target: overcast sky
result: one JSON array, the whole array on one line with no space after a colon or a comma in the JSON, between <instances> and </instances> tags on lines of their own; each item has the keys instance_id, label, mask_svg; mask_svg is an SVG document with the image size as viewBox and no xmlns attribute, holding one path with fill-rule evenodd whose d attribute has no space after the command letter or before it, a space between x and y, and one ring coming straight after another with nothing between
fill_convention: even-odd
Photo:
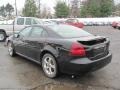
<instances>
[{"instance_id":1,"label":"overcast sky","mask_svg":"<svg viewBox=\"0 0 120 90\"><path fill-rule=\"evenodd\" d=\"M41 0L41 3L43 7L44 5L50 8L53 8L55 5L55 1L58 1L56 0ZM8 3L12 4L14 7L15 0L0 0L0 6L5 5ZM25 0L16 0L17 2L17 6L18 10L21 10L24 6ZM115 0L115 3L120 3L120 0ZM36 1L37 1L38 0L36 0Z\"/></svg>"},{"instance_id":2,"label":"overcast sky","mask_svg":"<svg viewBox=\"0 0 120 90\"><path fill-rule=\"evenodd\" d=\"M49 7L53 7L55 3L55 0L41 0L41 4L44 5L48 6ZM5 5L8 3L12 4L14 7L15 1L15 0L0 0L0 6ZM17 3L17 7L19 11L20 10L24 7L25 0L16 0ZM36 0L36 1L37 1L38 0Z\"/></svg>"}]
</instances>

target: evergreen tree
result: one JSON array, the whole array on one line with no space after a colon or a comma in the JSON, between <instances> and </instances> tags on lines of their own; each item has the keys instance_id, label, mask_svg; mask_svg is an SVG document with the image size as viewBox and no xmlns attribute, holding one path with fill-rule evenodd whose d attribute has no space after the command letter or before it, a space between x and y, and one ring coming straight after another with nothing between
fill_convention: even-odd
<instances>
[{"instance_id":1,"label":"evergreen tree","mask_svg":"<svg viewBox=\"0 0 120 90\"><path fill-rule=\"evenodd\" d=\"M34 0L26 0L25 3L25 5L22 12L24 16L29 17L35 17L37 14L37 8Z\"/></svg>"},{"instance_id":2,"label":"evergreen tree","mask_svg":"<svg viewBox=\"0 0 120 90\"><path fill-rule=\"evenodd\" d=\"M5 8L6 12L10 19L11 14L15 11L14 10L13 6L8 3Z\"/></svg>"},{"instance_id":3,"label":"evergreen tree","mask_svg":"<svg viewBox=\"0 0 120 90\"><path fill-rule=\"evenodd\" d=\"M65 2L57 2L57 4L55 8L55 13L58 18L63 18L68 17L69 13L69 8L66 4Z\"/></svg>"},{"instance_id":4,"label":"evergreen tree","mask_svg":"<svg viewBox=\"0 0 120 90\"><path fill-rule=\"evenodd\" d=\"M113 11L114 5L114 1L112 0L87 0L84 4L82 8L81 7L81 12L80 13L82 17L89 17L87 16L96 17L106 17L111 15Z\"/></svg>"}]
</instances>

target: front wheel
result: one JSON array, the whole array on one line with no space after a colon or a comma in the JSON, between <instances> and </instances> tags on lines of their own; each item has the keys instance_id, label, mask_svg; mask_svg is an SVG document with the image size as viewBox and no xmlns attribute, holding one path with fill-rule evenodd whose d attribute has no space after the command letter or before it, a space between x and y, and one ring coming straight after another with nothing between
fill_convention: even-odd
<instances>
[{"instance_id":1,"label":"front wheel","mask_svg":"<svg viewBox=\"0 0 120 90\"><path fill-rule=\"evenodd\" d=\"M6 37L6 36L5 32L1 31L0 32L0 42L1 42L5 41Z\"/></svg>"},{"instance_id":2,"label":"front wheel","mask_svg":"<svg viewBox=\"0 0 120 90\"><path fill-rule=\"evenodd\" d=\"M8 44L8 50L9 54L11 57L15 56L15 51L13 47L13 45L10 41Z\"/></svg>"},{"instance_id":3,"label":"front wheel","mask_svg":"<svg viewBox=\"0 0 120 90\"><path fill-rule=\"evenodd\" d=\"M50 54L45 54L42 59L42 67L44 72L46 76L50 78L54 78L57 77L58 73L58 66L56 61L54 57Z\"/></svg>"}]
</instances>

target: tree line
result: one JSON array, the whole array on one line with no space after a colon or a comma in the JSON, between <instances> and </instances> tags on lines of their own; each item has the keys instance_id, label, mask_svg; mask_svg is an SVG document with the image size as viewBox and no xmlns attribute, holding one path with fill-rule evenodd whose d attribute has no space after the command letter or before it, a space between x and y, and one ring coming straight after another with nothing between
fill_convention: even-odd
<instances>
[{"instance_id":1,"label":"tree line","mask_svg":"<svg viewBox=\"0 0 120 90\"><path fill-rule=\"evenodd\" d=\"M35 3L35 0L25 0L25 2L24 7L22 11L22 15L28 17L36 17L43 18L47 18L51 17L51 13L49 9L49 8L44 6L42 11L40 8L40 5L39 7L40 3L40 0L39 1L39 2L37 0ZM39 4L39 5L35 5L37 4L39 3Z\"/></svg>"},{"instance_id":2,"label":"tree line","mask_svg":"<svg viewBox=\"0 0 120 90\"><path fill-rule=\"evenodd\" d=\"M106 17L111 16L113 12L115 7L114 2L114 0L84 0L86 1L82 2L82 6L79 7L78 3L78 2L82 0L73 0L73 2L71 4L72 6L67 5L65 1L58 1L55 7L54 8L55 12L55 16L58 18L74 17ZM38 14L37 10L38 11L39 11L34 0L26 0L25 5L23 11L23 15L26 16L37 16ZM74 8L71 6L77 7L79 8ZM74 6L74 5L78 5L78 6ZM43 10L44 12L45 14L45 10ZM72 14L73 12L73 16ZM74 9L76 10L73 10Z\"/></svg>"},{"instance_id":3,"label":"tree line","mask_svg":"<svg viewBox=\"0 0 120 90\"><path fill-rule=\"evenodd\" d=\"M4 5L0 7L0 15L3 17L7 17L8 15L9 19L11 17L13 12L14 12L14 7L10 4L8 3L5 7Z\"/></svg>"},{"instance_id":4,"label":"tree line","mask_svg":"<svg viewBox=\"0 0 120 90\"><path fill-rule=\"evenodd\" d=\"M88 0L88 1L84 3L84 4L81 8L80 14L81 12L81 17L106 17L111 16L113 11L114 11L114 0Z\"/></svg>"},{"instance_id":5,"label":"tree line","mask_svg":"<svg viewBox=\"0 0 120 90\"><path fill-rule=\"evenodd\" d=\"M120 4L119 4L115 6L114 1L115 0L84 0L84 2L81 2L80 1L82 0L73 0L73 2L71 2L71 5L69 5L64 1L66 0L62 1L57 0L57 3L55 7L54 8L55 12L54 16L57 18L75 17L107 17L113 15L118 14L118 10L120 14L120 8L119 10L120 5ZM52 16L50 11L49 8L45 7L44 6L42 11L39 6L36 5L39 3L34 0L25 0L24 8L23 8L22 12L22 16L31 17L49 18ZM6 6L1 6L0 9L0 15L4 17L8 16L10 17L14 11L14 10L13 6L8 3ZM81 4L82 3L81 7L79 4ZM79 2L80 2L81 3L77 3Z\"/></svg>"},{"instance_id":6,"label":"tree line","mask_svg":"<svg viewBox=\"0 0 120 90\"><path fill-rule=\"evenodd\" d=\"M112 15L114 10L115 10L114 0L87 0L83 2L80 3L82 3L81 7L75 8L68 7L64 2L58 2L55 8L56 16L59 17L107 17ZM78 5L76 4L80 1L78 0L78 2L72 4ZM74 13L73 14L73 15L70 14ZM76 10L71 10L74 9ZM70 12L73 11L75 12ZM76 5L75 7L77 7Z\"/></svg>"}]
</instances>

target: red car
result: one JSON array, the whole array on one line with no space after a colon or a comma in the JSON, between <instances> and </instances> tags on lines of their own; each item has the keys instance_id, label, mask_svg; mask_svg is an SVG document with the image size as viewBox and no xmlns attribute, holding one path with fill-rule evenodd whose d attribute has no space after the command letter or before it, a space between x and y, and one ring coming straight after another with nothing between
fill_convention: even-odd
<instances>
[{"instance_id":1,"label":"red car","mask_svg":"<svg viewBox=\"0 0 120 90\"><path fill-rule=\"evenodd\" d=\"M117 28L117 26L118 22L113 22L112 25L113 28Z\"/></svg>"},{"instance_id":2,"label":"red car","mask_svg":"<svg viewBox=\"0 0 120 90\"><path fill-rule=\"evenodd\" d=\"M79 28L83 28L84 26L84 24L78 21L80 20L77 19L69 19L65 21L65 23Z\"/></svg>"}]
</instances>

